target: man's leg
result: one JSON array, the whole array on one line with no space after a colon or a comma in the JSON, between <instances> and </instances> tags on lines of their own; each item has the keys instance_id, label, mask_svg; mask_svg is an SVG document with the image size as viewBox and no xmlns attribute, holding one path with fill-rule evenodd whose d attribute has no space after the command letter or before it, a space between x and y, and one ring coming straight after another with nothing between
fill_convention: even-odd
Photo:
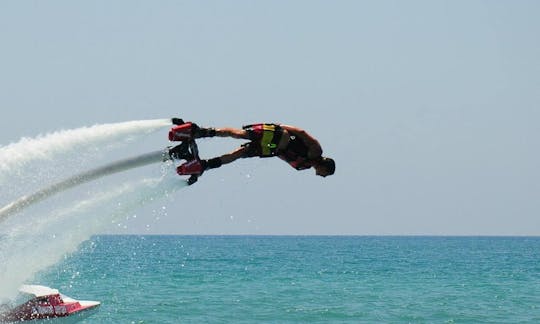
<instances>
[{"instance_id":1,"label":"man's leg","mask_svg":"<svg viewBox=\"0 0 540 324\"><path fill-rule=\"evenodd\" d=\"M237 139L250 139L247 131L242 129L233 128L229 128L225 127L227 128L216 128L215 131L216 131L215 135L219 137L231 137Z\"/></svg>"},{"instance_id":2,"label":"man's leg","mask_svg":"<svg viewBox=\"0 0 540 324\"><path fill-rule=\"evenodd\" d=\"M223 164L227 164L232 162L240 158L242 158L246 157L246 153L248 149L247 147L240 147L234 151L227 154L221 156L220 159L222 163Z\"/></svg>"},{"instance_id":3,"label":"man's leg","mask_svg":"<svg viewBox=\"0 0 540 324\"><path fill-rule=\"evenodd\" d=\"M177 172L181 175L200 174L206 170L211 169L218 168L224 164L230 163L240 158L248 157L249 149L248 147L243 146L230 153L221 156L206 160L190 160L186 162L177 168Z\"/></svg>"},{"instance_id":4,"label":"man's leg","mask_svg":"<svg viewBox=\"0 0 540 324\"><path fill-rule=\"evenodd\" d=\"M199 127L195 125L194 134L194 138L201 138L218 136L219 137L229 137L237 139L250 139L250 135L247 130L227 127L221 128L207 128Z\"/></svg>"},{"instance_id":5,"label":"man's leg","mask_svg":"<svg viewBox=\"0 0 540 324\"><path fill-rule=\"evenodd\" d=\"M221 165L230 163L240 158L246 157L246 154L248 150L249 149L245 147L241 147L230 153L214 158L208 160L204 160L203 164L205 169L206 170L220 167Z\"/></svg>"}]
</instances>

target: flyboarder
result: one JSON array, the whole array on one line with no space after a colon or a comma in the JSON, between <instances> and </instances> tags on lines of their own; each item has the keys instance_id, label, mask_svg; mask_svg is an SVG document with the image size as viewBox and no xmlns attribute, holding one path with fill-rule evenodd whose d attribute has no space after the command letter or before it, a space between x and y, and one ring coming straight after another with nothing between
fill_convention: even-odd
<instances>
[{"instance_id":1,"label":"flyboarder","mask_svg":"<svg viewBox=\"0 0 540 324\"><path fill-rule=\"evenodd\" d=\"M240 158L257 157L279 157L297 170L302 170L314 168L316 175L324 177L334 174L335 170L335 163L333 159L322 156L322 148L318 141L303 129L294 126L269 123L261 123L244 126L242 129L225 127L226 128L203 128L192 122L184 123L182 119L173 118L172 123L179 126L173 127L169 133L169 140L185 142L169 150L169 154L172 158L185 159L185 163L176 168L179 175L200 175L206 170L216 168L234 161ZM189 152L186 143L198 138L215 137L213 136L250 140L237 149L221 156L205 160L199 158Z\"/></svg>"}]
</instances>

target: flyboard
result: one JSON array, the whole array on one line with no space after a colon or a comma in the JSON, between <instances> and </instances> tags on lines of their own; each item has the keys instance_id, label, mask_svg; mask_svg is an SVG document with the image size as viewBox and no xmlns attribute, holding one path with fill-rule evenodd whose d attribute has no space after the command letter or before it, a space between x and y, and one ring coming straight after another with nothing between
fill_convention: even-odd
<instances>
[{"instance_id":1,"label":"flyboard","mask_svg":"<svg viewBox=\"0 0 540 324\"><path fill-rule=\"evenodd\" d=\"M185 122L179 118L172 118L172 123L176 125L169 132L169 141L179 141L182 143L174 147L169 147L169 156L171 160L178 159L187 161L184 165L193 162L198 162L200 161L197 143L195 140L195 135L198 129L197 125L191 122ZM178 167L177 171L179 175L190 175L187 181L189 185L194 184L202 174L202 171L188 172L183 171L182 167Z\"/></svg>"},{"instance_id":2,"label":"flyboard","mask_svg":"<svg viewBox=\"0 0 540 324\"><path fill-rule=\"evenodd\" d=\"M169 160L180 159L196 162L200 161L199 157L198 148L194 138L194 134L198 127L194 124L190 122L185 123L182 119L174 118L171 120L176 126L171 129L169 133L169 139L172 141L181 141L182 143L173 148L168 147L164 150L156 151L125 159L116 161L111 163L73 176L30 194L21 197L0 208L0 223L7 219L11 215L17 213L30 206L62 191L67 190L81 184L95 180L99 178L131 169L141 167L152 163L165 162ZM203 171L191 173L185 173L177 172L181 175L190 175L186 182L190 185L196 182L201 175Z\"/></svg>"}]
</instances>

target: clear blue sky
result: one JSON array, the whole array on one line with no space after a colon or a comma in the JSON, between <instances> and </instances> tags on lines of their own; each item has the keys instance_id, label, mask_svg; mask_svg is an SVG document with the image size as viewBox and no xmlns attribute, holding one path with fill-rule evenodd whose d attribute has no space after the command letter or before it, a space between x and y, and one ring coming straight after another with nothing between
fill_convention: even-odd
<instances>
[{"instance_id":1,"label":"clear blue sky","mask_svg":"<svg viewBox=\"0 0 540 324\"><path fill-rule=\"evenodd\" d=\"M337 160L337 175L324 179L314 176L312 171L296 172L277 159L250 159L207 173L196 186L177 192L177 200L165 202L169 210L178 210L180 215L166 217L151 227L155 233L264 234L423 234L540 235L540 154L538 150L540 107L540 2L536 1L201 1L0 1L0 108L2 112L0 146L18 141L20 137L102 123L180 116L204 125L235 126L258 121L275 121L301 126L320 139L326 154ZM234 148L239 142L225 141L204 151L202 155L214 155ZM135 232L145 227L143 219L130 228ZM169 144L159 138L154 141L157 149Z\"/></svg>"}]
</instances>

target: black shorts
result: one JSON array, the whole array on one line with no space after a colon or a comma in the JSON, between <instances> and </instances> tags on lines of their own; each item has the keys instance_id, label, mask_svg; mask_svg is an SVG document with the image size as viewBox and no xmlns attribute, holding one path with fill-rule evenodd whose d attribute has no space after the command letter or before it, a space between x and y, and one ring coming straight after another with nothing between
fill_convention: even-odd
<instances>
[{"instance_id":1,"label":"black shorts","mask_svg":"<svg viewBox=\"0 0 540 324\"><path fill-rule=\"evenodd\" d=\"M263 157L271 157L276 155L276 152L283 132L280 126L275 124L256 124L245 126L242 128L247 131L251 142L244 144L243 147L248 148L244 157L252 157L256 156Z\"/></svg>"},{"instance_id":2,"label":"black shorts","mask_svg":"<svg viewBox=\"0 0 540 324\"><path fill-rule=\"evenodd\" d=\"M262 150L260 144L260 143L255 142L251 141L253 142L249 142L242 145L246 150L243 156L244 157L246 158L259 156L262 157Z\"/></svg>"}]
</instances>

